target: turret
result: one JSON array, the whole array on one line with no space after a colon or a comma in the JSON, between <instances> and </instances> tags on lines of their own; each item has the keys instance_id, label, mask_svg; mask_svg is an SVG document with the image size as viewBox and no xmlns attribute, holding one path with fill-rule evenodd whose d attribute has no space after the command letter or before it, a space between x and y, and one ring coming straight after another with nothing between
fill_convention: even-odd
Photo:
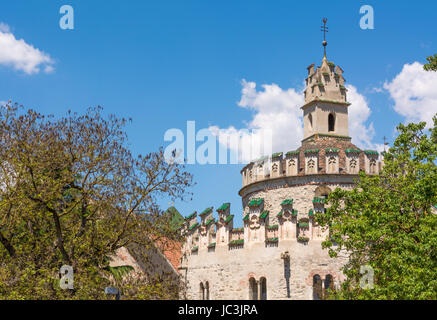
<instances>
[{"instance_id":1,"label":"turret","mask_svg":"<svg viewBox=\"0 0 437 320\"><path fill-rule=\"evenodd\" d=\"M247 230L247 238L246 236L248 242L261 242L265 241L266 237L266 226L268 223L270 211L264 210L264 199L260 198L254 198L249 200L248 207L248 211L243 219Z\"/></svg>"},{"instance_id":2,"label":"turret","mask_svg":"<svg viewBox=\"0 0 437 320\"><path fill-rule=\"evenodd\" d=\"M214 221L213 216L213 207L208 207L198 215L202 218L201 219L199 230L200 235L199 248L201 249L206 247L211 243L210 241L211 225L212 227Z\"/></svg>"},{"instance_id":3,"label":"turret","mask_svg":"<svg viewBox=\"0 0 437 320\"><path fill-rule=\"evenodd\" d=\"M304 139L305 139L317 134L326 134L340 136L348 136L348 105L346 94L347 90L344 85L343 70L332 62L328 62L327 57L323 56L322 65L314 71L314 67L308 67L309 73L306 80L305 99L305 104L302 108L304 115Z\"/></svg>"},{"instance_id":4,"label":"turret","mask_svg":"<svg viewBox=\"0 0 437 320\"><path fill-rule=\"evenodd\" d=\"M281 239L288 240L296 238L296 224L298 212L293 206L294 200L292 199L285 199L281 204L281 211L277 215L278 220L280 225L280 230L279 235Z\"/></svg>"},{"instance_id":5,"label":"turret","mask_svg":"<svg viewBox=\"0 0 437 320\"><path fill-rule=\"evenodd\" d=\"M234 216L230 214L230 203L225 203L217 209L218 215L218 220L216 224L217 228L217 245L228 245L230 236L230 231L233 227L233 218Z\"/></svg>"},{"instance_id":6,"label":"turret","mask_svg":"<svg viewBox=\"0 0 437 320\"><path fill-rule=\"evenodd\" d=\"M197 213L196 211L191 214L185 218L186 227L186 231L187 241L188 247L195 251L198 249L199 243L199 234L197 229L200 226L197 220Z\"/></svg>"}]
</instances>

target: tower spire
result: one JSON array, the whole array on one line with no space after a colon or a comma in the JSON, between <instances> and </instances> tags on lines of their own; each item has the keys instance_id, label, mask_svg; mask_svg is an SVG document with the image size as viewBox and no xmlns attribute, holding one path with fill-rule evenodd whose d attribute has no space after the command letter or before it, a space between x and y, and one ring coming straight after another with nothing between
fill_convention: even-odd
<instances>
[{"instance_id":1,"label":"tower spire","mask_svg":"<svg viewBox=\"0 0 437 320\"><path fill-rule=\"evenodd\" d=\"M323 31L324 40L323 40L322 44L324 48L324 57L326 57L326 49L327 43L326 38L326 34L328 31L328 27L326 26L327 20L327 18L323 18L322 23L323 21L323 26L321 26L321 31Z\"/></svg>"}]
</instances>

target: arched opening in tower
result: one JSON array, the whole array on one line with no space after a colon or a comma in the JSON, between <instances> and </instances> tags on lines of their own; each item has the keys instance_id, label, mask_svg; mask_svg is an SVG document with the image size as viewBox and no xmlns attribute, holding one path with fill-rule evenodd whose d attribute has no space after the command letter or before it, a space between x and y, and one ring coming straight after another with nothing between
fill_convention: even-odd
<instances>
[{"instance_id":1,"label":"arched opening in tower","mask_svg":"<svg viewBox=\"0 0 437 320\"><path fill-rule=\"evenodd\" d=\"M206 292L205 296L205 300L209 300L210 298L210 294L209 290L210 291L209 284L208 280L205 285L205 290Z\"/></svg>"},{"instance_id":2,"label":"arched opening in tower","mask_svg":"<svg viewBox=\"0 0 437 320\"><path fill-rule=\"evenodd\" d=\"M309 130L312 131L313 125L312 115L310 113L308 117L309 123Z\"/></svg>"},{"instance_id":3,"label":"arched opening in tower","mask_svg":"<svg viewBox=\"0 0 437 320\"><path fill-rule=\"evenodd\" d=\"M205 289L203 283L200 283L199 290L199 300L205 300Z\"/></svg>"},{"instance_id":4,"label":"arched opening in tower","mask_svg":"<svg viewBox=\"0 0 437 320\"><path fill-rule=\"evenodd\" d=\"M266 278L262 277L260 280L260 291L261 295L260 300L267 300L267 289Z\"/></svg>"},{"instance_id":5,"label":"arched opening in tower","mask_svg":"<svg viewBox=\"0 0 437 320\"><path fill-rule=\"evenodd\" d=\"M328 131L330 132L334 132L335 130L335 118L333 114L331 114L333 113L329 114L328 119Z\"/></svg>"},{"instance_id":6,"label":"arched opening in tower","mask_svg":"<svg viewBox=\"0 0 437 320\"><path fill-rule=\"evenodd\" d=\"M323 295L325 300L328 298L329 294L333 293L330 291L334 289L334 283L332 275L328 274L329 275L326 275L324 282L324 290Z\"/></svg>"},{"instance_id":7,"label":"arched opening in tower","mask_svg":"<svg viewBox=\"0 0 437 320\"><path fill-rule=\"evenodd\" d=\"M253 277L249 279L249 300L258 300L258 286L256 281Z\"/></svg>"},{"instance_id":8,"label":"arched opening in tower","mask_svg":"<svg viewBox=\"0 0 437 320\"><path fill-rule=\"evenodd\" d=\"M322 294L322 281L321 277L317 274L313 276L313 300L321 300L323 299Z\"/></svg>"}]
</instances>

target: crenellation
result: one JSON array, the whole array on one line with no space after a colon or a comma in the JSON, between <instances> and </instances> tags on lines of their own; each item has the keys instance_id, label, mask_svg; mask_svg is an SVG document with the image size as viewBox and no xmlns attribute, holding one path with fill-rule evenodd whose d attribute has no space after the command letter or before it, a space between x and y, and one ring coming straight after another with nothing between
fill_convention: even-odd
<instances>
[{"instance_id":1,"label":"crenellation","mask_svg":"<svg viewBox=\"0 0 437 320\"><path fill-rule=\"evenodd\" d=\"M365 153L365 172L368 174L378 174L379 172L379 166L378 162L379 156L378 152L374 151L367 150L363 153Z\"/></svg>"},{"instance_id":2,"label":"crenellation","mask_svg":"<svg viewBox=\"0 0 437 320\"><path fill-rule=\"evenodd\" d=\"M294 151L286 154L284 158L278 157L262 165L262 171L270 162L270 168L271 174L263 175L258 175L258 179L251 180L243 179L243 187L250 185L250 184L277 178L318 174L335 174L358 175L360 170L370 174L376 174L380 172L383 166L383 159L379 160L379 155L377 151L363 151L358 149L348 142L343 141L347 148L340 146L343 143L331 144L331 147L322 149L310 149ZM249 172L253 166L249 164L241 170L242 176L250 176ZM316 143L320 143L320 139L316 139ZM352 148L348 148L348 145L352 145ZM306 147L313 145L311 144Z\"/></svg>"},{"instance_id":3,"label":"crenellation","mask_svg":"<svg viewBox=\"0 0 437 320\"><path fill-rule=\"evenodd\" d=\"M334 148L328 148L324 150L325 158L325 173L330 174L338 174L339 172L339 153L340 149Z\"/></svg>"},{"instance_id":4,"label":"crenellation","mask_svg":"<svg viewBox=\"0 0 437 320\"><path fill-rule=\"evenodd\" d=\"M266 191L258 194L258 197L251 197L246 201L245 214L243 217L243 228L233 228L233 222L234 216L230 214L230 203L225 203L217 210L218 214L218 220L215 224L209 221L216 221L210 215L208 223L204 222L192 224L200 226L190 230L191 240L187 249L189 251L194 247L198 250L208 249L210 244L221 245L228 245L235 241L242 241L244 245L253 242L264 242L268 239L272 239L277 238L277 242L284 240L297 240L299 236L311 237L312 230L301 230L303 220L307 222L306 228L313 224L313 219L310 221L309 217L313 217L313 213L323 213L325 201L326 193L330 192L333 188L325 187L317 187L315 184L310 186L298 186L294 187L296 195L293 199L285 197L287 191L277 191L273 193ZM210 237L209 234L217 232L217 243L215 237ZM271 195L279 195L279 197L273 196Z\"/></svg>"},{"instance_id":5,"label":"crenellation","mask_svg":"<svg viewBox=\"0 0 437 320\"><path fill-rule=\"evenodd\" d=\"M207 208L198 215L202 218L201 219L200 223L203 224L204 224L212 218L213 212L213 207L208 207L210 208Z\"/></svg>"},{"instance_id":6,"label":"crenellation","mask_svg":"<svg viewBox=\"0 0 437 320\"><path fill-rule=\"evenodd\" d=\"M283 154L281 151L280 153L276 153L272 155L271 160L271 168L270 173L271 171L270 177L274 178L277 177L282 176L283 174L282 158Z\"/></svg>"},{"instance_id":7,"label":"crenellation","mask_svg":"<svg viewBox=\"0 0 437 320\"><path fill-rule=\"evenodd\" d=\"M317 149L313 149L309 150L305 150L305 173L308 174L317 174L319 171L319 160L318 162L319 154L319 150Z\"/></svg>"}]
</instances>

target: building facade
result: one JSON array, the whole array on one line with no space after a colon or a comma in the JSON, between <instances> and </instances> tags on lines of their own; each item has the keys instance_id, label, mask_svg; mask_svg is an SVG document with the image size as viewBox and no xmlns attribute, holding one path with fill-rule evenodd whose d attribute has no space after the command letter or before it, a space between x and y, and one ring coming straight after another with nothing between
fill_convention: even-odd
<instances>
[{"instance_id":1,"label":"building facade","mask_svg":"<svg viewBox=\"0 0 437 320\"><path fill-rule=\"evenodd\" d=\"M275 153L269 159L251 162L242 169L242 187L239 192L243 205L243 228L233 228L234 219L228 202L216 209L217 218L213 218L214 208L207 208L199 214L195 212L187 217L184 229L186 240L182 250L181 273L186 285L186 299L324 299L328 293L326 289L337 286L344 278L341 269L347 259L346 253L334 259L329 257L327 250L322 249L321 243L328 236L329 231L318 226L314 219L315 213L325 211L325 198L336 188L351 189L360 170L377 175L382 165L377 151L360 149L353 144L348 134L348 112L347 91L342 69L328 60L325 53L321 66L316 68L314 64L309 66L305 92L305 104L301 107L304 121L304 137L300 148L286 153Z\"/></svg>"}]
</instances>

